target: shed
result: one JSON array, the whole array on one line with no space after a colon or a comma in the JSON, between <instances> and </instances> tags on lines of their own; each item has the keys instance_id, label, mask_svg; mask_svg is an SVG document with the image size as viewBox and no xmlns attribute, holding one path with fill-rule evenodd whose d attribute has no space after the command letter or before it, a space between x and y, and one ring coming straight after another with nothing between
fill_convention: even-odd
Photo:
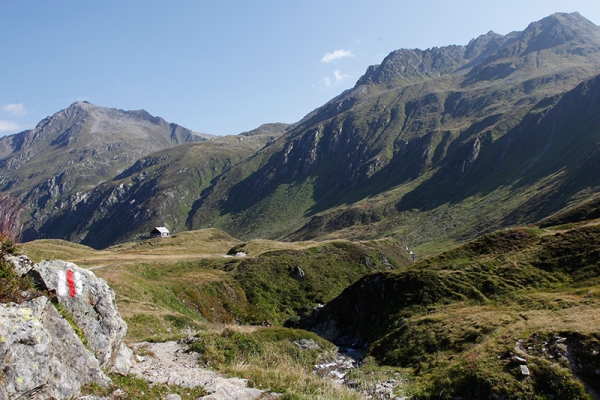
<instances>
[{"instance_id":1,"label":"shed","mask_svg":"<svg viewBox=\"0 0 600 400\"><path fill-rule=\"evenodd\" d=\"M150 233L151 236L156 237L168 237L170 236L170 232L169 229L163 226L164 227L155 227Z\"/></svg>"}]
</instances>

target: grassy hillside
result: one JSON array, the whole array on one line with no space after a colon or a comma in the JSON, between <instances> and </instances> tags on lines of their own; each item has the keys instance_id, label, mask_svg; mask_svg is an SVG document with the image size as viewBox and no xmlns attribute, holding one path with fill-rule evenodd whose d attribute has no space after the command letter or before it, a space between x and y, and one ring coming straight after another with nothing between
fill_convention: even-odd
<instances>
[{"instance_id":1,"label":"grassy hillside","mask_svg":"<svg viewBox=\"0 0 600 400\"><path fill-rule=\"evenodd\" d=\"M244 240L257 237L293 240L332 240L340 237L357 241L389 236L417 248L419 254L448 248L494 230L533 223L596 195L600 183L594 173L600 121L597 116L600 61L600 29L577 14L555 14L507 36L488 34L473 40L467 47L451 46L436 49L392 52L380 65L370 68L353 89L346 91L307 116L276 141L224 173L218 183L199 198L188 219L188 228L216 226Z\"/></svg>"},{"instance_id":2,"label":"grassy hillside","mask_svg":"<svg viewBox=\"0 0 600 400\"><path fill-rule=\"evenodd\" d=\"M416 398L516 398L592 398L589 393L600 390L598 375L600 342L600 227L597 220L564 229L516 229L497 232L400 270L368 275L347 289L320 312L300 324L338 343L370 343L369 354L372 363L399 367L413 377L411 392ZM524 376L515 355L525 359L530 375Z\"/></svg>"},{"instance_id":3,"label":"grassy hillside","mask_svg":"<svg viewBox=\"0 0 600 400\"><path fill-rule=\"evenodd\" d=\"M203 230L178 233L168 238L159 238L122 244L101 251L59 240L41 240L20 245L21 250L35 261L60 258L94 270L97 275L107 280L116 293L119 307L129 327L129 340L162 338L199 329L205 323L236 323L281 325L288 320L292 322L311 311L313 307L331 300L349 285L368 273L398 268L410 264L409 255L399 243L388 239L366 242L350 242L346 241L289 243L261 240L243 243L216 229ZM246 257L234 256L243 251Z\"/></svg>"}]
</instances>

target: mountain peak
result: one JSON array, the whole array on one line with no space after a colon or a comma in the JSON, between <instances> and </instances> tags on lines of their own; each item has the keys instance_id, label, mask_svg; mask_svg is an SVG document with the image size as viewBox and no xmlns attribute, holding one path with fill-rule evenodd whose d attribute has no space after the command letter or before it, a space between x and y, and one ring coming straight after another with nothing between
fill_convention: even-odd
<instances>
[{"instance_id":1,"label":"mountain peak","mask_svg":"<svg viewBox=\"0 0 600 400\"><path fill-rule=\"evenodd\" d=\"M593 41L597 43L600 38L600 28L577 12L572 13L555 13L539 21L531 23L523 32L520 40L527 43L527 51L539 51L543 49L564 45L570 42L575 42L579 44L588 44Z\"/></svg>"},{"instance_id":2,"label":"mountain peak","mask_svg":"<svg viewBox=\"0 0 600 400\"><path fill-rule=\"evenodd\" d=\"M370 66L367 71L359 80L355 86L371 83L375 83L379 84L384 83L390 84L398 80L404 80L410 82L441 75L451 73L464 63L464 46L458 46L452 45L443 47L434 47L426 50L414 49L402 49L394 51L387 56L385 58L380 65Z\"/></svg>"},{"instance_id":3,"label":"mountain peak","mask_svg":"<svg viewBox=\"0 0 600 400\"><path fill-rule=\"evenodd\" d=\"M90 110L94 109L103 108L98 106L97 106L87 101L77 101L73 103L63 111L69 110L72 109L77 109Z\"/></svg>"}]
</instances>

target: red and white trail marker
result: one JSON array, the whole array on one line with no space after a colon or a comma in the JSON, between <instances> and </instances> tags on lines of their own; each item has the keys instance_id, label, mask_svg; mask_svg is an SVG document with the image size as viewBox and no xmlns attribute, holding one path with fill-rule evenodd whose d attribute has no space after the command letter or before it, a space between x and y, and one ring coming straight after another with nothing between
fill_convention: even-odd
<instances>
[{"instance_id":1,"label":"red and white trail marker","mask_svg":"<svg viewBox=\"0 0 600 400\"><path fill-rule=\"evenodd\" d=\"M65 272L60 271L58 277L58 281L57 294L64 297L68 295L72 298L82 293L83 289L82 281L81 276L79 272L70 270L63 271Z\"/></svg>"}]
</instances>

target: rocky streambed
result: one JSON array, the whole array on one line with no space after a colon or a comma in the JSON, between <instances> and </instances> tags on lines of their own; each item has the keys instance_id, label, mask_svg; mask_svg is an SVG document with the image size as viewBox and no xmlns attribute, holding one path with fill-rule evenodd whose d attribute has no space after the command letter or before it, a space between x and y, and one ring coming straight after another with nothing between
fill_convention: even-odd
<instances>
[{"instance_id":1,"label":"rocky streambed","mask_svg":"<svg viewBox=\"0 0 600 400\"><path fill-rule=\"evenodd\" d=\"M346 386L362 394L367 398L380 400L395 399L400 400L406 398L394 396L394 389L402 385L405 381L398 375L394 379L376 380L369 380L357 378L357 374L353 374L350 372L360 368L367 349L366 348L358 349L343 347L338 347L338 351L335 357L323 363L314 366L313 372L322 377L331 379L338 384Z\"/></svg>"}]
</instances>

